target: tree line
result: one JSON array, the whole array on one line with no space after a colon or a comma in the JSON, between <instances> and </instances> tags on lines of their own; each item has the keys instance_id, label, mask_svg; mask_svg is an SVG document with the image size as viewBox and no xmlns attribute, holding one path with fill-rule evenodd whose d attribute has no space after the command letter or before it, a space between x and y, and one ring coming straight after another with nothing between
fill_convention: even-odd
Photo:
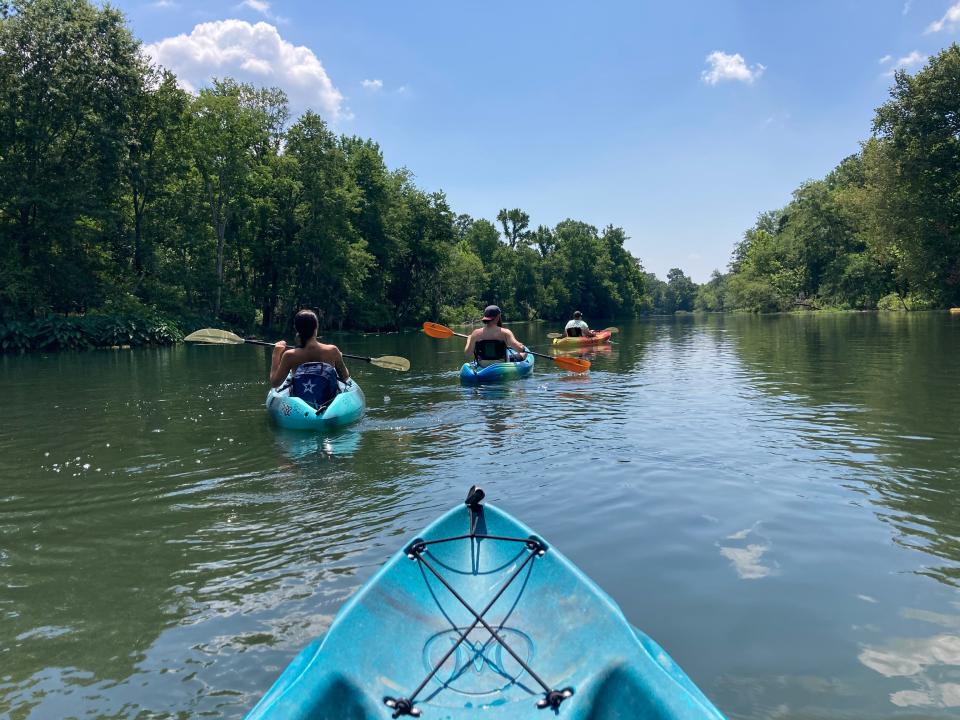
<instances>
[{"instance_id":1,"label":"tree line","mask_svg":"<svg viewBox=\"0 0 960 720\"><path fill-rule=\"evenodd\" d=\"M300 306L316 308L324 328L393 329L435 318L445 322L472 320L489 301L501 305L509 319L562 319L575 308L594 318L697 311L781 311L799 308L921 308L960 304L960 48L952 44L915 75L897 72L889 101L876 111L872 137L825 178L802 184L786 207L762 214L735 249L728 270L699 285L676 267L661 281L626 250L624 229L567 219L552 227L537 225L520 208L502 209L492 221L454 212L443 193L419 188L408 169L388 169L378 144L369 139L337 134L313 111L293 119L284 91L220 78L194 96L180 88L173 74L148 62L120 11L83 0L0 0L0 323L47 322L36 333L78 330L50 318L104 316L127 318L125 323L87 322L84 333L141 336L143 323L129 318L152 317L147 337L176 337L178 330L155 320L162 316L183 330L206 324L283 329Z\"/></svg>"},{"instance_id":2,"label":"tree line","mask_svg":"<svg viewBox=\"0 0 960 720\"><path fill-rule=\"evenodd\" d=\"M764 312L827 307L851 309L921 309L960 306L960 47L953 44L931 58L917 74L897 71L888 101L875 111L871 137L863 143L859 152L846 158L824 178L801 184L786 207L761 214L735 249L727 274L717 273L697 291L696 308L719 311L735 309Z\"/></svg>"},{"instance_id":3,"label":"tree line","mask_svg":"<svg viewBox=\"0 0 960 720\"><path fill-rule=\"evenodd\" d=\"M407 169L388 169L379 146L371 140L334 133L320 116L309 110L293 120L285 92L220 78L194 96L180 88L173 74L148 62L119 11L82 0L11 0L0 6L0 322L107 313L158 312L187 326L216 321L241 328L285 326L298 307L315 307L324 327L376 329L415 325L427 319L474 320L485 303L498 302L510 319L563 318L575 307L594 317L634 316L655 310L649 276L625 248L625 231L567 219L554 227L532 226L527 212L505 208L491 221L453 212L444 194L420 189Z\"/></svg>"}]
</instances>

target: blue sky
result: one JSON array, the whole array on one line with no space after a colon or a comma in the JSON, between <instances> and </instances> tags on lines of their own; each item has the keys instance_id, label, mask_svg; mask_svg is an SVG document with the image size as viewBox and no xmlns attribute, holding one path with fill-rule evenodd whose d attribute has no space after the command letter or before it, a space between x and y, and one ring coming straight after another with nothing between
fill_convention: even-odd
<instances>
[{"instance_id":1,"label":"blue sky","mask_svg":"<svg viewBox=\"0 0 960 720\"><path fill-rule=\"evenodd\" d=\"M894 65L916 70L926 57L960 36L960 3L955 0L711 0L681 2L524 0L473 2L462 0L247 0L243 2L117 1L153 56L176 72L187 87L198 88L212 76L230 75L265 85L279 85L289 91L296 113L309 106L324 115L337 131L377 139L391 167L407 166L426 190L444 189L454 210L492 219L501 207L522 207L536 224L552 225L567 217L626 228L629 249L660 277L677 265L702 282L714 268L725 268L732 248L759 212L784 205L799 182L822 176L868 137L874 109L886 99Z\"/></svg>"}]
</instances>

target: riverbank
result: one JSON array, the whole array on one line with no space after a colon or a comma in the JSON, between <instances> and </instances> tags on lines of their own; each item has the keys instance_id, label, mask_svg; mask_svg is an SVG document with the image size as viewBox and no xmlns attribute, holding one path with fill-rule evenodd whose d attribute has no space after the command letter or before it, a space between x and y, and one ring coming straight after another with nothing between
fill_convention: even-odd
<instances>
[{"instance_id":1,"label":"riverbank","mask_svg":"<svg viewBox=\"0 0 960 720\"><path fill-rule=\"evenodd\" d=\"M182 342L185 335L203 326L224 327L223 322L175 319L156 312L145 311L125 314L93 314L70 316L54 316L32 321L13 321L0 325L0 353L55 352L70 350L125 349L143 346L165 346ZM644 314L641 319L678 317L750 315L765 316L800 316L807 315L948 313L960 316L960 308L928 309L890 308L863 310L824 307L813 309L803 308L785 312L757 313L739 309L725 312L679 311L672 314ZM327 334L335 332L355 332L360 335L382 335L411 330L419 330L419 326L410 326L395 330L323 331ZM615 318L596 318L593 323L598 326L624 320ZM457 328L469 330L480 326L478 322L454 324ZM538 319L530 322L538 324L562 324L562 320ZM238 328L228 328L242 335L249 334ZM270 332L260 330L261 335ZM283 333L275 328L274 333Z\"/></svg>"}]
</instances>

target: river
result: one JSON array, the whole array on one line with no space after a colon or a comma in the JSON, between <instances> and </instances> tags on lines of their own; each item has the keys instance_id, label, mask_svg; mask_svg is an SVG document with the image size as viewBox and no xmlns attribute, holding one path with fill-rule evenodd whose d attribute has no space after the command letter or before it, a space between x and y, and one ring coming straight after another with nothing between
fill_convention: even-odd
<instances>
[{"instance_id":1,"label":"river","mask_svg":"<svg viewBox=\"0 0 960 720\"><path fill-rule=\"evenodd\" d=\"M0 454L0 716L18 719L243 716L298 650L327 627L338 608L402 543L480 482L491 500L526 522L583 569L618 602L629 619L663 645L729 718L856 719L957 717L960 697L960 316L933 314L677 317L622 324L614 346L591 354L592 372L575 377L539 360L533 377L498 387L463 389L456 381L462 340L433 340L419 333L333 336L346 352L407 356L414 368L404 375L352 362L370 406L361 424L328 437L281 432L269 425L263 407L269 353L260 347L186 347L0 358L3 400ZM553 327L513 325L518 336L533 346Z\"/></svg>"}]
</instances>

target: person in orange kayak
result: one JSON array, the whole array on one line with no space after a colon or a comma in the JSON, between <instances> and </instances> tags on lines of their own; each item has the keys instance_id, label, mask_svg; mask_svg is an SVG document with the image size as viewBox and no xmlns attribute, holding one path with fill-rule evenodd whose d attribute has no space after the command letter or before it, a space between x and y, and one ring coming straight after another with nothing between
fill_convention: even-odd
<instances>
[{"instance_id":1,"label":"person in orange kayak","mask_svg":"<svg viewBox=\"0 0 960 720\"><path fill-rule=\"evenodd\" d=\"M502 327L502 313L499 307L495 305L490 305L485 309L483 319L484 327L474 330L469 336L463 352L468 359L474 359L481 368L500 362L525 360L526 354L523 344L518 341L510 330ZM507 348L514 350L515 354L508 357Z\"/></svg>"},{"instance_id":2,"label":"person in orange kayak","mask_svg":"<svg viewBox=\"0 0 960 720\"><path fill-rule=\"evenodd\" d=\"M578 310L573 313L573 319L567 322L565 329L565 333L567 337L594 337L596 333L590 329L587 323L583 320L581 311Z\"/></svg>"},{"instance_id":3,"label":"person in orange kayak","mask_svg":"<svg viewBox=\"0 0 960 720\"><path fill-rule=\"evenodd\" d=\"M350 376L341 352L335 345L320 343L317 338L318 317L312 310L300 310L295 317L294 324L299 340L299 347L288 347L284 340L278 341L274 346L269 380L274 389L285 382L289 375L293 373L291 396L300 397L316 408L330 401L339 391L339 382L348 383Z\"/></svg>"}]
</instances>

